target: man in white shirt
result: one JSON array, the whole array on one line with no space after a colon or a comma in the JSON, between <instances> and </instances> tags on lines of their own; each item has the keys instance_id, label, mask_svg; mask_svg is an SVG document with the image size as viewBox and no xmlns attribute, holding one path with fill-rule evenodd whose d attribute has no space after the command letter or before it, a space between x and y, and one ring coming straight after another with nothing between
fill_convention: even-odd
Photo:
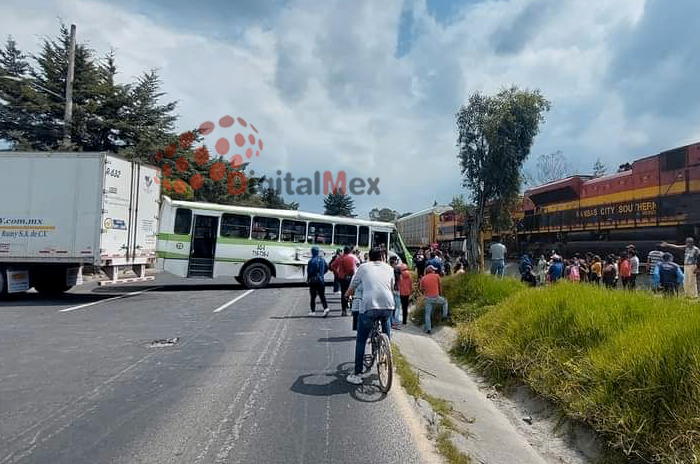
<instances>
[{"instance_id":1,"label":"man in white shirt","mask_svg":"<svg viewBox=\"0 0 700 464\"><path fill-rule=\"evenodd\" d=\"M491 244L490 249L492 263L491 264L491 274L503 277L504 273L505 265L506 249L505 245L501 243L498 237L494 237L494 242Z\"/></svg>"},{"instance_id":2,"label":"man in white shirt","mask_svg":"<svg viewBox=\"0 0 700 464\"><path fill-rule=\"evenodd\" d=\"M382 251L374 247L369 254L369 262L360 266L354 275L346 294L347 298L353 296L357 287L361 285L362 291L362 301L359 309L355 353L355 366L354 373L347 376L346 380L351 384L360 385L363 381L361 376L363 369L363 362L367 340L376 319L380 319L382 324L382 331L390 337L390 326L389 321L395 307L395 303L393 291L394 287L394 269L382 260Z\"/></svg>"},{"instance_id":3,"label":"man in white shirt","mask_svg":"<svg viewBox=\"0 0 700 464\"><path fill-rule=\"evenodd\" d=\"M628 290L634 290L636 286L636 279L639 272L639 266L640 262L638 257L634 246L630 245L628 248L628 255L630 266L630 273L631 271L630 279L627 286Z\"/></svg>"}]
</instances>

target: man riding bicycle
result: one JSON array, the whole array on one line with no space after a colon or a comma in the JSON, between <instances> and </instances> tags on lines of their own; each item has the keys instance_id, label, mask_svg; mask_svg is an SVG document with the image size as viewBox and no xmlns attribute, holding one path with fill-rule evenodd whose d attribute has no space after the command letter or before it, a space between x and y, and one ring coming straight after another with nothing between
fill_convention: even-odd
<instances>
[{"instance_id":1,"label":"man riding bicycle","mask_svg":"<svg viewBox=\"0 0 700 464\"><path fill-rule=\"evenodd\" d=\"M375 320L380 319L382 326L382 331L390 337L390 327L389 320L395 308L393 291L394 285L394 271L389 265L381 260L382 254L379 249L375 248L369 252L369 262L360 267L355 274L346 293L346 297L352 297L358 285L362 285L362 301L359 312L355 352L355 364L354 373L347 376L346 380L351 384L360 385L363 381L361 377L366 344Z\"/></svg>"}]
</instances>

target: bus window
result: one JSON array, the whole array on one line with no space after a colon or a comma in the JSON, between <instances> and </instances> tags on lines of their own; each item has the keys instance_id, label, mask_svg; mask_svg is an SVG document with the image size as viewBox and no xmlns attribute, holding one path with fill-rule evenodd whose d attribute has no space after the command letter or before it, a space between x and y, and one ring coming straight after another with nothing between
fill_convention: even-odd
<instances>
[{"instance_id":1,"label":"bus window","mask_svg":"<svg viewBox=\"0 0 700 464\"><path fill-rule=\"evenodd\" d=\"M335 229L334 239L333 243L336 245L348 246L353 247L357 244L357 226L336 224Z\"/></svg>"},{"instance_id":2,"label":"bus window","mask_svg":"<svg viewBox=\"0 0 700 464\"><path fill-rule=\"evenodd\" d=\"M252 238L258 240L278 241L279 236L280 220L276 218L261 217L255 216L253 219Z\"/></svg>"},{"instance_id":3,"label":"bus window","mask_svg":"<svg viewBox=\"0 0 700 464\"><path fill-rule=\"evenodd\" d=\"M176 213L174 227L174 234L190 234L192 219L192 210L181 208L177 208Z\"/></svg>"},{"instance_id":4,"label":"bus window","mask_svg":"<svg viewBox=\"0 0 700 464\"><path fill-rule=\"evenodd\" d=\"M314 244L332 244L332 239L333 225L328 223L310 222L308 232L308 242Z\"/></svg>"},{"instance_id":5,"label":"bus window","mask_svg":"<svg viewBox=\"0 0 700 464\"><path fill-rule=\"evenodd\" d=\"M367 226L360 226L359 229L359 235L358 246L363 247L369 247L369 227Z\"/></svg>"},{"instance_id":6,"label":"bus window","mask_svg":"<svg viewBox=\"0 0 700 464\"><path fill-rule=\"evenodd\" d=\"M281 239L283 242L287 242L304 243L306 239L306 223L301 221L283 220L282 223Z\"/></svg>"},{"instance_id":7,"label":"bus window","mask_svg":"<svg viewBox=\"0 0 700 464\"><path fill-rule=\"evenodd\" d=\"M221 231L220 233L222 237L243 238L250 238L251 222L251 217L246 215L230 214L222 214Z\"/></svg>"},{"instance_id":8,"label":"bus window","mask_svg":"<svg viewBox=\"0 0 700 464\"><path fill-rule=\"evenodd\" d=\"M388 239L388 233L386 232L373 231L372 238L372 248L382 248L386 250Z\"/></svg>"}]
</instances>

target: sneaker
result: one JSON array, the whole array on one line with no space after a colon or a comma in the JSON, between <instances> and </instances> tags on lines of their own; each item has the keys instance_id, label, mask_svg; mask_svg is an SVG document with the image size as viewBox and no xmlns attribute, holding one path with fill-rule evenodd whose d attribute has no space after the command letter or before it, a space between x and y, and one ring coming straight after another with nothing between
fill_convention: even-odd
<instances>
[{"instance_id":1,"label":"sneaker","mask_svg":"<svg viewBox=\"0 0 700 464\"><path fill-rule=\"evenodd\" d=\"M348 315L347 311L342 311L341 313L341 317L342 316L344 317Z\"/></svg>"},{"instance_id":2,"label":"sneaker","mask_svg":"<svg viewBox=\"0 0 700 464\"><path fill-rule=\"evenodd\" d=\"M339 291L335 291L334 294L338 295L342 292Z\"/></svg>"},{"instance_id":3,"label":"sneaker","mask_svg":"<svg viewBox=\"0 0 700 464\"><path fill-rule=\"evenodd\" d=\"M427 330L425 333L429 335L431 334L431 330Z\"/></svg>"},{"instance_id":4,"label":"sneaker","mask_svg":"<svg viewBox=\"0 0 700 464\"><path fill-rule=\"evenodd\" d=\"M325 318L329 314L330 310L329 308L325 308L323 311L323 317Z\"/></svg>"},{"instance_id":5,"label":"sneaker","mask_svg":"<svg viewBox=\"0 0 700 464\"><path fill-rule=\"evenodd\" d=\"M356 385L360 385L363 383L363 379L358 375L354 374L351 374L346 377L346 381L351 384Z\"/></svg>"},{"instance_id":6,"label":"sneaker","mask_svg":"<svg viewBox=\"0 0 700 464\"><path fill-rule=\"evenodd\" d=\"M391 327L392 330L401 330L400 326L397 324L392 324Z\"/></svg>"},{"instance_id":7,"label":"sneaker","mask_svg":"<svg viewBox=\"0 0 700 464\"><path fill-rule=\"evenodd\" d=\"M313 317L315 314L315 312L313 311L309 311L308 314L309 317Z\"/></svg>"}]
</instances>

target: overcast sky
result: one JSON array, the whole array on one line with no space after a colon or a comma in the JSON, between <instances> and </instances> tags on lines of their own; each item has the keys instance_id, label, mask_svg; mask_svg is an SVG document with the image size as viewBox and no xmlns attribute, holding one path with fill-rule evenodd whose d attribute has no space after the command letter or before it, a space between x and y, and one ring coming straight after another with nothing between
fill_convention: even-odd
<instances>
[{"instance_id":1,"label":"overcast sky","mask_svg":"<svg viewBox=\"0 0 700 464\"><path fill-rule=\"evenodd\" d=\"M700 140L700 105L698 80L700 75L700 0L507 0L493 1L393 0L244 0L222 1L162 0L145 3L137 0L113 1L4 0L0 6L0 35L12 34L25 52L35 52L41 37L58 32L58 18L77 25L79 41L86 41L101 54L115 47L123 81L153 67L160 71L168 98L179 102L178 129L185 130L229 114L253 122L264 141L264 151L250 166L257 172L290 171L295 177L312 176L314 170L346 171L350 177L380 177L380 196L356 196L357 211L364 215L374 206L412 212L429 206L436 200L443 204L462 191L456 154L454 113L473 91L493 92L510 85L540 89L553 104L534 146L529 163L539 154L561 150L578 172L588 173L599 156L611 169L624 162L666 149ZM300 202L304 210L321 211L322 197L305 196L288 198Z\"/></svg>"}]
</instances>

